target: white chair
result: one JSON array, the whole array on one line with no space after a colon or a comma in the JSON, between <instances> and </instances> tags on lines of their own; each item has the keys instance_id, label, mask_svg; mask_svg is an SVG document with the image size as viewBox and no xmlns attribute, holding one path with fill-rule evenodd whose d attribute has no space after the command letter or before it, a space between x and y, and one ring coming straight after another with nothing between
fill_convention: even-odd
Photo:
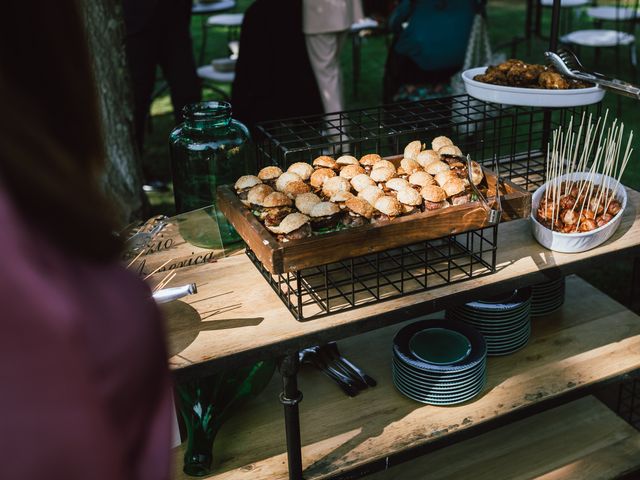
<instances>
[{"instance_id":1,"label":"white chair","mask_svg":"<svg viewBox=\"0 0 640 480\"><path fill-rule=\"evenodd\" d=\"M593 4L593 0L561 0L560 6L561 8L561 17L564 20L561 29L566 32L572 29L573 17L578 15L582 8ZM553 8L553 0L539 0L539 6L545 8Z\"/></svg>"},{"instance_id":2,"label":"white chair","mask_svg":"<svg viewBox=\"0 0 640 480\"><path fill-rule=\"evenodd\" d=\"M230 100L229 94L218 85L221 84L231 85L235 78L235 71L228 71L223 72L215 69L213 65L205 65L197 68L197 75L207 87L213 90L222 96L226 100Z\"/></svg>"},{"instance_id":3,"label":"white chair","mask_svg":"<svg viewBox=\"0 0 640 480\"><path fill-rule=\"evenodd\" d=\"M192 6L192 11L191 9L192 16L199 16L202 18L201 27L201 46L199 54L199 63L203 63L207 41L207 31L206 24L208 17L215 13L219 13L232 10L236 7L236 0L219 0L214 2L202 2L196 1Z\"/></svg>"}]
</instances>

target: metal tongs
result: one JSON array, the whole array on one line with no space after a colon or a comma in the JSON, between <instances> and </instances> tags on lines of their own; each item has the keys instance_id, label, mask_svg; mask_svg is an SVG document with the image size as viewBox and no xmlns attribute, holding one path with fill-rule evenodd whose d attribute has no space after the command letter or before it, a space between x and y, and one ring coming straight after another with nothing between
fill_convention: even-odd
<instances>
[{"instance_id":1,"label":"metal tongs","mask_svg":"<svg viewBox=\"0 0 640 480\"><path fill-rule=\"evenodd\" d=\"M146 248L156 235L167 226L166 216L159 216L151 219L140 227L137 232L127 238L125 245L126 250L133 252Z\"/></svg>"},{"instance_id":2,"label":"metal tongs","mask_svg":"<svg viewBox=\"0 0 640 480\"><path fill-rule=\"evenodd\" d=\"M466 158L468 181L474 193L478 198L480 200L483 207L487 211L489 224L494 225L499 223L501 218L502 210L500 195L500 186L502 181L499 174L499 170L497 156L494 155L494 160L496 179L496 192L494 205L492 206L489 201L479 190L473 182L471 172L472 168L470 155L467 155Z\"/></svg>"},{"instance_id":3,"label":"metal tongs","mask_svg":"<svg viewBox=\"0 0 640 480\"><path fill-rule=\"evenodd\" d=\"M598 72L592 71L587 71L573 52L564 48L559 48L557 53L548 51L544 54L556 69L563 75L576 79L589 82L594 83L608 90L640 100L640 88L630 83L618 79L612 78Z\"/></svg>"}]
</instances>

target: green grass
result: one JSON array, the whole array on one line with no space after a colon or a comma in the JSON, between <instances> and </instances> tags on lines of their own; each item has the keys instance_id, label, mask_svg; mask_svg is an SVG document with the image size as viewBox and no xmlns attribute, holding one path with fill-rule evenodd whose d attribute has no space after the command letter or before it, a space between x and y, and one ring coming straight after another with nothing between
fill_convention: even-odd
<instances>
[{"instance_id":1,"label":"green grass","mask_svg":"<svg viewBox=\"0 0 640 480\"><path fill-rule=\"evenodd\" d=\"M383 35L363 38L361 54L361 74L358 98L354 96L352 84L352 54L350 41L345 46L341 60L343 68L346 105L347 109L375 106L381 102L383 69L386 60L388 40ZM168 150L168 135L174 125L168 94L155 100L152 106L152 128L147 138L143 160L144 168L159 178L170 181L171 177ZM495 46L508 43L514 38L523 36L525 16L524 2L502 1L489 1L488 12L491 42ZM627 289L624 279L629 278L630 261L615 264L603 272L591 271L585 275L589 280L620 301L627 301ZM613 49L603 50L599 64L595 64L593 49L583 49L579 54L585 65L633 82L638 76L628 62L627 49L622 47L620 72L616 72ZM634 144L635 151L640 153L640 110L636 101L608 93L603 103L605 108L609 108L612 114L623 120L627 128L635 130L637 134ZM530 62L543 63L543 53L548 47L548 40L533 38L529 50L524 42L517 45L516 56ZM227 55L226 32L209 29L205 61ZM149 195L150 202L155 213L173 214L173 194L154 194ZM630 187L640 190L640 165L634 155L623 180ZM193 17L191 27L195 53L199 53L202 40L201 17ZM573 29L593 27L583 13L573 20ZM543 16L542 31L546 36L550 30L550 9L546 9ZM242 12L251 4L251 0L239 0L237 11ZM219 98L210 91L204 91L205 98ZM511 57L511 48L509 45L502 50L507 56Z\"/></svg>"}]
</instances>

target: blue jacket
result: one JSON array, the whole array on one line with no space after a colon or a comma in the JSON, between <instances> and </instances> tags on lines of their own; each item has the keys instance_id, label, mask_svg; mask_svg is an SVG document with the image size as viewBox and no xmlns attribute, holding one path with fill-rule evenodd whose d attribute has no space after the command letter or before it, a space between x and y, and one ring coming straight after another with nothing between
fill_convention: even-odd
<instances>
[{"instance_id":1,"label":"blue jacket","mask_svg":"<svg viewBox=\"0 0 640 480\"><path fill-rule=\"evenodd\" d=\"M392 31L399 34L395 48L396 52L409 57L424 71L434 71L457 67L462 67L467 47L474 15L482 2L478 0L402 0L389 17L389 26ZM403 28L405 22L409 23Z\"/></svg>"}]
</instances>

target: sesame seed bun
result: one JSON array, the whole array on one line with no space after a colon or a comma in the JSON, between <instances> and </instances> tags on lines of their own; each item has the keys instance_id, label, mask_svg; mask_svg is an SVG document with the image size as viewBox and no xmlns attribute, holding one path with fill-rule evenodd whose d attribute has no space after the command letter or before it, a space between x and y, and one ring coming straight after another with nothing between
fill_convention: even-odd
<instances>
[{"instance_id":1,"label":"sesame seed bun","mask_svg":"<svg viewBox=\"0 0 640 480\"><path fill-rule=\"evenodd\" d=\"M429 185L422 188L420 193L424 200L435 203L443 202L446 198L446 193L443 189L438 186L434 185Z\"/></svg>"},{"instance_id":2,"label":"sesame seed bun","mask_svg":"<svg viewBox=\"0 0 640 480\"><path fill-rule=\"evenodd\" d=\"M441 160L440 156L437 151L431 150L424 150L417 155L416 160L424 169L430 164L434 162L437 162Z\"/></svg>"},{"instance_id":3,"label":"sesame seed bun","mask_svg":"<svg viewBox=\"0 0 640 480\"><path fill-rule=\"evenodd\" d=\"M441 172L450 170L450 167L444 162L440 161L436 161L429 164L425 167L425 171L431 175L435 175Z\"/></svg>"},{"instance_id":4,"label":"sesame seed bun","mask_svg":"<svg viewBox=\"0 0 640 480\"><path fill-rule=\"evenodd\" d=\"M336 176L335 171L329 168L319 168L313 172L310 178L310 183L315 189L320 189L326 180L326 179L331 178Z\"/></svg>"},{"instance_id":5,"label":"sesame seed bun","mask_svg":"<svg viewBox=\"0 0 640 480\"><path fill-rule=\"evenodd\" d=\"M385 182L394 177L395 175L395 170L385 167L381 168L376 168L372 171L370 175L371 179L377 182Z\"/></svg>"},{"instance_id":6,"label":"sesame seed bun","mask_svg":"<svg viewBox=\"0 0 640 480\"><path fill-rule=\"evenodd\" d=\"M384 196L384 192L376 186L367 186L363 191L359 192L358 197L365 200L373 206L374 206L376 201L381 197Z\"/></svg>"},{"instance_id":7,"label":"sesame seed bun","mask_svg":"<svg viewBox=\"0 0 640 480\"><path fill-rule=\"evenodd\" d=\"M299 194L310 192L311 188L310 186L301 180L295 180L297 181L288 182L284 187L283 192L291 198L296 198Z\"/></svg>"},{"instance_id":8,"label":"sesame seed bun","mask_svg":"<svg viewBox=\"0 0 640 480\"><path fill-rule=\"evenodd\" d=\"M432 141L431 145L433 150L437 151L441 148L447 145L453 145L453 144L452 140L445 136L439 136L435 138Z\"/></svg>"},{"instance_id":9,"label":"sesame seed bun","mask_svg":"<svg viewBox=\"0 0 640 480\"><path fill-rule=\"evenodd\" d=\"M340 172L340 176L349 180L360 174L366 173L365 170L358 164L350 164L342 168Z\"/></svg>"},{"instance_id":10,"label":"sesame seed bun","mask_svg":"<svg viewBox=\"0 0 640 480\"><path fill-rule=\"evenodd\" d=\"M312 166L306 163L300 162L296 162L289 167L287 171L298 175L304 180L308 180L313 172L314 170Z\"/></svg>"},{"instance_id":11,"label":"sesame seed bun","mask_svg":"<svg viewBox=\"0 0 640 480\"><path fill-rule=\"evenodd\" d=\"M266 196L263 202L262 206L267 208L288 206L292 205L292 201L288 196L283 193L279 192L273 192Z\"/></svg>"},{"instance_id":12,"label":"sesame seed bun","mask_svg":"<svg viewBox=\"0 0 640 480\"><path fill-rule=\"evenodd\" d=\"M235 182L234 187L237 191L246 190L258 184L263 182L256 176L252 175L243 175Z\"/></svg>"},{"instance_id":13,"label":"sesame seed bun","mask_svg":"<svg viewBox=\"0 0 640 480\"><path fill-rule=\"evenodd\" d=\"M322 187L322 193L327 197L331 197L336 193L340 191L351 191L351 185L348 180L342 177L337 176L330 178L326 179Z\"/></svg>"},{"instance_id":14,"label":"sesame seed bun","mask_svg":"<svg viewBox=\"0 0 640 480\"><path fill-rule=\"evenodd\" d=\"M465 184L462 179L455 177L457 178L453 178L443 185L442 187L448 197L464 192L465 188Z\"/></svg>"},{"instance_id":15,"label":"sesame seed bun","mask_svg":"<svg viewBox=\"0 0 640 480\"><path fill-rule=\"evenodd\" d=\"M269 185L263 184L258 184L250 189L247 195L247 200L249 204L258 205L262 205L266 197L274 191Z\"/></svg>"},{"instance_id":16,"label":"sesame seed bun","mask_svg":"<svg viewBox=\"0 0 640 480\"><path fill-rule=\"evenodd\" d=\"M313 166L319 168L323 168L338 169L338 166L335 160L328 156L324 155L316 158L313 162Z\"/></svg>"},{"instance_id":17,"label":"sesame seed bun","mask_svg":"<svg viewBox=\"0 0 640 480\"><path fill-rule=\"evenodd\" d=\"M404 157L410 159L415 160L418 154L421 150L422 149L422 145L420 141L419 140L415 140L406 145L405 149L404 150Z\"/></svg>"},{"instance_id":18,"label":"sesame seed bun","mask_svg":"<svg viewBox=\"0 0 640 480\"><path fill-rule=\"evenodd\" d=\"M444 155L461 156L462 152L457 146L453 145L445 145L438 150L439 155Z\"/></svg>"},{"instance_id":19,"label":"sesame seed bun","mask_svg":"<svg viewBox=\"0 0 640 480\"><path fill-rule=\"evenodd\" d=\"M346 202L346 207L351 211L368 219L372 217L373 213L373 209L372 205L365 200L357 197L353 197Z\"/></svg>"},{"instance_id":20,"label":"sesame seed bun","mask_svg":"<svg viewBox=\"0 0 640 480\"><path fill-rule=\"evenodd\" d=\"M401 161L401 167L404 172L406 175L410 175L415 172L423 170L420 164L415 160L409 159L404 157Z\"/></svg>"},{"instance_id":21,"label":"sesame seed bun","mask_svg":"<svg viewBox=\"0 0 640 480\"><path fill-rule=\"evenodd\" d=\"M395 171L396 170L396 166L391 162L387 160L381 159L374 164L373 169L383 168L387 168L391 169Z\"/></svg>"},{"instance_id":22,"label":"sesame seed bun","mask_svg":"<svg viewBox=\"0 0 640 480\"><path fill-rule=\"evenodd\" d=\"M263 181L276 180L283 172L279 167L275 166L270 166L262 168L258 174L258 177Z\"/></svg>"},{"instance_id":23,"label":"sesame seed bun","mask_svg":"<svg viewBox=\"0 0 640 480\"><path fill-rule=\"evenodd\" d=\"M358 160L354 157L349 155L344 155L339 157L336 161L337 164L341 166L346 165L359 165L359 164Z\"/></svg>"},{"instance_id":24,"label":"sesame seed bun","mask_svg":"<svg viewBox=\"0 0 640 480\"><path fill-rule=\"evenodd\" d=\"M302 193L295 198L295 205L298 210L304 214L309 215L314 205L321 202L320 197L313 193Z\"/></svg>"},{"instance_id":25,"label":"sesame seed bun","mask_svg":"<svg viewBox=\"0 0 640 480\"><path fill-rule=\"evenodd\" d=\"M309 215L311 218L315 218L333 215L340 212L339 206L334 203L328 202L320 202L313 206Z\"/></svg>"},{"instance_id":26,"label":"sesame seed bun","mask_svg":"<svg viewBox=\"0 0 640 480\"><path fill-rule=\"evenodd\" d=\"M400 203L396 198L389 196L383 196L378 199L375 204L375 209L388 216L392 217L400 215L402 212L402 207Z\"/></svg>"},{"instance_id":27,"label":"sesame seed bun","mask_svg":"<svg viewBox=\"0 0 640 480\"><path fill-rule=\"evenodd\" d=\"M339 191L330 197L329 201L335 203L343 203L354 197L354 196L351 192L343 191Z\"/></svg>"},{"instance_id":28,"label":"sesame seed bun","mask_svg":"<svg viewBox=\"0 0 640 480\"><path fill-rule=\"evenodd\" d=\"M368 154L361 157L359 161L362 166L373 166L374 164L382 159L379 154Z\"/></svg>"},{"instance_id":29,"label":"sesame seed bun","mask_svg":"<svg viewBox=\"0 0 640 480\"><path fill-rule=\"evenodd\" d=\"M397 195L397 200L404 205L415 206L421 205L423 198L415 189L411 188L406 188L399 191Z\"/></svg>"},{"instance_id":30,"label":"sesame seed bun","mask_svg":"<svg viewBox=\"0 0 640 480\"><path fill-rule=\"evenodd\" d=\"M409 182L407 180L400 178L393 178L389 180L388 180L385 185L388 189L392 190L399 191L406 188L409 188L410 186Z\"/></svg>"},{"instance_id":31,"label":"sesame seed bun","mask_svg":"<svg viewBox=\"0 0 640 480\"><path fill-rule=\"evenodd\" d=\"M448 170L449 171L444 171L439 173L434 176L434 178L437 184L442 187L443 186L448 182L453 179L457 179L458 178L454 171Z\"/></svg>"},{"instance_id":32,"label":"sesame seed bun","mask_svg":"<svg viewBox=\"0 0 640 480\"><path fill-rule=\"evenodd\" d=\"M292 232L298 229L310 221L309 217L303 214L296 212L289 214L283 219L279 225L275 226L267 226L268 229L274 233L279 234L287 234Z\"/></svg>"},{"instance_id":33,"label":"sesame seed bun","mask_svg":"<svg viewBox=\"0 0 640 480\"><path fill-rule=\"evenodd\" d=\"M287 184L294 181L302 181L302 178L298 175L294 173L290 172L284 172L276 181L276 190L282 192Z\"/></svg>"},{"instance_id":34,"label":"sesame seed bun","mask_svg":"<svg viewBox=\"0 0 640 480\"><path fill-rule=\"evenodd\" d=\"M435 184L433 177L426 172L422 171L419 171L414 173L409 176L408 180L410 184L415 185L422 187Z\"/></svg>"},{"instance_id":35,"label":"sesame seed bun","mask_svg":"<svg viewBox=\"0 0 640 480\"><path fill-rule=\"evenodd\" d=\"M366 174L362 173L362 174L357 175L350 180L352 187L358 192L363 191L366 187L371 186L375 186L375 182Z\"/></svg>"}]
</instances>

